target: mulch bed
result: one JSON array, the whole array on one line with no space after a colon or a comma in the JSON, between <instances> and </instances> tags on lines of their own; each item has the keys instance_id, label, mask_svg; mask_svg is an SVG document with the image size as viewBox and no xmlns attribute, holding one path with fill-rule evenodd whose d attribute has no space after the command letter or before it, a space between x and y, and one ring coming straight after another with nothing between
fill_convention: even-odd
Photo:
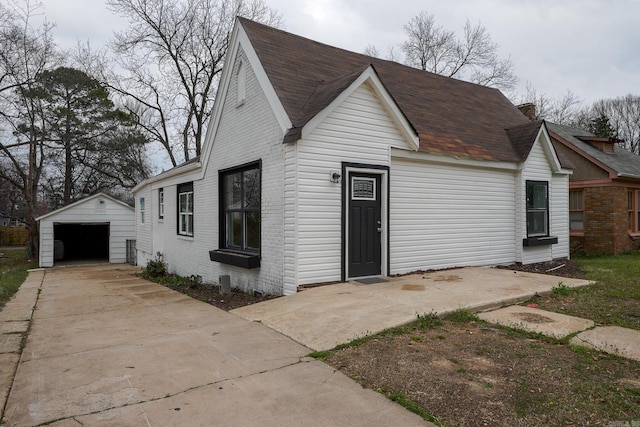
<instances>
[{"instance_id":1,"label":"mulch bed","mask_svg":"<svg viewBox=\"0 0 640 427\"><path fill-rule=\"evenodd\" d=\"M570 259L559 259L553 261L523 265L519 263L506 266L500 266L496 268L527 272L552 275L562 277L581 278L585 278L585 273L578 262Z\"/></svg>"}]
</instances>

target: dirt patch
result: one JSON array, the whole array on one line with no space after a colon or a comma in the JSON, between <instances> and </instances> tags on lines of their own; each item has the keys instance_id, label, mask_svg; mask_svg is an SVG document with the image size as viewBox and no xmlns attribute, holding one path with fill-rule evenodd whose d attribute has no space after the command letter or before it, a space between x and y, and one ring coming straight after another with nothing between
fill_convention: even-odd
<instances>
[{"instance_id":1,"label":"dirt patch","mask_svg":"<svg viewBox=\"0 0 640 427\"><path fill-rule=\"evenodd\" d=\"M502 426L605 425L612 420L628 420L640 416L640 396L635 385L640 378L640 364L598 353L580 354L563 345L544 342L519 336L513 336L513 332L470 324L444 322L442 326L422 331L417 330L400 335L388 334L374 338L359 346L342 349L329 356L327 362L359 381L363 386L390 394L401 393L446 425L463 426Z\"/></svg>"},{"instance_id":2,"label":"dirt patch","mask_svg":"<svg viewBox=\"0 0 640 427\"><path fill-rule=\"evenodd\" d=\"M540 324L549 323L553 323L554 320L546 316L541 315L533 313L521 312L519 313L512 313L512 316L516 317L521 320L526 322Z\"/></svg>"},{"instance_id":3,"label":"dirt patch","mask_svg":"<svg viewBox=\"0 0 640 427\"><path fill-rule=\"evenodd\" d=\"M226 295L220 294L218 286L199 283L201 284L177 285L167 286L172 289L190 296L195 299L202 301L215 306L223 310L228 311L241 307L275 298L277 296L267 295L259 295L252 293L242 291L238 289L232 289L231 293Z\"/></svg>"},{"instance_id":4,"label":"dirt patch","mask_svg":"<svg viewBox=\"0 0 640 427\"><path fill-rule=\"evenodd\" d=\"M458 282L462 280L459 276L453 275L439 275L441 276L436 276L432 279L436 282Z\"/></svg>"},{"instance_id":5,"label":"dirt patch","mask_svg":"<svg viewBox=\"0 0 640 427\"><path fill-rule=\"evenodd\" d=\"M408 284L404 284L403 286L402 284L401 290L408 291L423 291L425 290L425 286L424 285Z\"/></svg>"}]
</instances>

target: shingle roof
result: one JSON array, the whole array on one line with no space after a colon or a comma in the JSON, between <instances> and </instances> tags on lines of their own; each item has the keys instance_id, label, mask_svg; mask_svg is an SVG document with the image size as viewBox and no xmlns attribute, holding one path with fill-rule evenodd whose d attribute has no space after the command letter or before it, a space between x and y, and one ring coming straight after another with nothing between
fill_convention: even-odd
<instances>
[{"instance_id":1,"label":"shingle roof","mask_svg":"<svg viewBox=\"0 0 640 427\"><path fill-rule=\"evenodd\" d=\"M372 65L386 88L417 133L422 151L462 156L479 159L516 162L524 160L526 156L521 147L514 147L505 129L530 122L499 90L437 75L390 61L379 59L333 47L254 22L243 18L238 19L249 38L271 83L294 127L300 129L334 99L368 67Z\"/></svg>"},{"instance_id":2,"label":"shingle roof","mask_svg":"<svg viewBox=\"0 0 640 427\"><path fill-rule=\"evenodd\" d=\"M614 153L609 154L604 152L588 143L579 139L579 137L593 137L594 135L584 130L556 124L547 122L547 126L548 130L576 148L585 154L595 159L611 169L621 176L640 178L640 157L616 144Z\"/></svg>"},{"instance_id":3,"label":"shingle roof","mask_svg":"<svg viewBox=\"0 0 640 427\"><path fill-rule=\"evenodd\" d=\"M526 158L533 145L542 125L548 125L548 122L541 120L531 121L527 123L507 129L507 133L516 151L523 159ZM554 149L560 163L563 168L571 169L576 168L569 158L561 152Z\"/></svg>"}]
</instances>

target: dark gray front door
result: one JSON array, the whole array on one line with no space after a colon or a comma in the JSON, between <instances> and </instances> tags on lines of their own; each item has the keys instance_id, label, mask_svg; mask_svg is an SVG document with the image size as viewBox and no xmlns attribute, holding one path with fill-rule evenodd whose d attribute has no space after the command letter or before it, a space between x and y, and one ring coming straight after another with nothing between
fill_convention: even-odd
<instances>
[{"instance_id":1,"label":"dark gray front door","mask_svg":"<svg viewBox=\"0 0 640 427\"><path fill-rule=\"evenodd\" d=\"M350 181L348 187L349 194L348 243L348 273L349 277L375 276L381 274L381 232L382 228L381 219L381 175L361 173L351 173L349 177Z\"/></svg>"}]
</instances>

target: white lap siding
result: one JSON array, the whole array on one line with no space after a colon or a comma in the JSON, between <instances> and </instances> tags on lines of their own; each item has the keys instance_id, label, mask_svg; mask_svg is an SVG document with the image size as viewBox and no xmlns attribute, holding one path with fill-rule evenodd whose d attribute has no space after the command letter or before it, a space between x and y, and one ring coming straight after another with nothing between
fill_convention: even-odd
<instances>
[{"instance_id":1,"label":"white lap siding","mask_svg":"<svg viewBox=\"0 0 640 427\"><path fill-rule=\"evenodd\" d=\"M342 239L342 184L331 182L329 173L333 170L340 171L343 162L382 166L389 166L390 147L406 148L407 144L398 131L390 115L382 106L380 101L368 85L364 84L357 89L306 137L287 149L286 176L287 205L285 212L287 222L296 221L294 225L287 223L286 228L291 235L297 232L297 238L287 239L287 264L292 263L296 265L297 276L288 276L287 281L292 290L294 284L306 284L341 280L342 255L341 251ZM296 198L295 204L290 199L294 194Z\"/></svg>"},{"instance_id":2,"label":"white lap siding","mask_svg":"<svg viewBox=\"0 0 640 427\"><path fill-rule=\"evenodd\" d=\"M134 194L135 199L136 235L136 247L137 265L144 267L148 261L154 259L153 234L153 223L151 218L153 210L151 200L151 186L146 186ZM142 223L140 203L142 197L145 201L145 222Z\"/></svg>"},{"instance_id":3,"label":"white lap siding","mask_svg":"<svg viewBox=\"0 0 640 427\"><path fill-rule=\"evenodd\" d=\"M478 266L511 263L515 261L514 247L515 235L515 176L513 171L486 169L393 158L390 180L390 274L397 274L426 269L437 269L460 266Z\"/></svg>"},{"instance_id":4,"label":"white lap siding","mask_svg":"<svg viewBox=\"0 0 640 427\"><path fill-rule=\"evenodd\" d=\"M546 154L543 148L542 142L538 139L532 148L523 168L521 181L519 186L521 212L519 228L520 236L518 240L518 261L525 264L549 261L556 258L569 257L568 230L568 175L553 174ZM558 237L558 244L528 247L521 246L522 239L527 238L526 215L526 181L548 181L549 199L549 235Z\"/></svg>"}]
</instances>

